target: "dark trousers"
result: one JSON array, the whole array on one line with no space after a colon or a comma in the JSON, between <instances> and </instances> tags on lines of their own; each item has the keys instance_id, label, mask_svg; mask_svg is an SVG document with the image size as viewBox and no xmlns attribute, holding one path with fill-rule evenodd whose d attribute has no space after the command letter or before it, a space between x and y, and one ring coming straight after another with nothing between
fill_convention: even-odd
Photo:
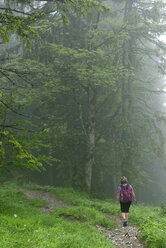
<instances>
[{"instance_id":1,"label":"dark trousers","mask_svg":"<svg viewBox=\"0 0 166 248\"><path fill-rule=\"evenodd\" d=\"M124 202L126 203L120 202L121 210L122 213L129 213L129 209L131 204L131 200L130 202Z\"/></svg>"}]
</instances>

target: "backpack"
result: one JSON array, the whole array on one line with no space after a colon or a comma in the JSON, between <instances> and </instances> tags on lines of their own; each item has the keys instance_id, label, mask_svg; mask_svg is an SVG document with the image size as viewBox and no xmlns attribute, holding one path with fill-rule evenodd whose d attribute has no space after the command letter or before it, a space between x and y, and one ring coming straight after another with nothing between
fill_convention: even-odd
<instances>
[{"instance_id":1,"label":"backpack","mask_svg":"<svg viewBox=\"0 0 166 248\"><path fill-rule=\"evenodd\" d=\"M132 200L132 196L131 193L129 189L129 184L125 185L127 186L121 185L120 184L121 189L120 196L120 202L124 203L129 202L133 201Z\"/></svg>"}]
</instances>

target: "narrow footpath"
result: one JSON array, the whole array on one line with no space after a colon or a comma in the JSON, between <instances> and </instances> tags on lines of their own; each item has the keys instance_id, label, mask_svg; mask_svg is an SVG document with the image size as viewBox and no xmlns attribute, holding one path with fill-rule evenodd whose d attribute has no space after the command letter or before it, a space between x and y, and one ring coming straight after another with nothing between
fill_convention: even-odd
<instances>
[{"instance_id":1,"label":"narrow footpath","mask_svg":"<svg viewBox=\"0 0 166 248\"><path fill-rule=\"evenodd\" d=\"M115 247L120 248L143 248L144 246L140 241L140 232L137 227L134 226L129 223L127 227L123 227L122 225L122 221L120 217L111 215L110 214L106 214L104 215L113 220L117 223L117 228L112 230L106 228L98 225L96 225L96 227L102 235L103 234ZM44 207L39 208L41 212L42 212L47 215L52 213L55 208L64 207L71 207L70 205L65 203L58 199L55 195L48 192L44 192L39 190L34 190L20 189L20 191L23 191L28 201L28 199L30 199L34 198L38 199L43 200L47 203Z\"/></svg>"},{"instance_id":2,"label":"narrow footpath","mask_svg":"<svg viewBox=\"0 0 166 248\"><path fill-rule=\"evenodd\" d=\"M100 232L104 235L105 235L108 240L117 247L120 248L143 248L144 246L140 241L140 232L137 227L129 223L127 227L123 227L122 223L122 219L120 217L111 215L110 214L106 214L104 215L113 220L117 223L117 228L113 230L109 230L103 227L99 226L97 227Z\"/></svg>"}]
</instances>

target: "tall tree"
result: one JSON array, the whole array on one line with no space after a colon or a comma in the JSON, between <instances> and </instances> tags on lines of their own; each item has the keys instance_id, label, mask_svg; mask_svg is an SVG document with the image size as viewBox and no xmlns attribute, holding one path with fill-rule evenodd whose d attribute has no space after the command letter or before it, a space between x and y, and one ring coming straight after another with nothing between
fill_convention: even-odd
<instances>
[{"instance_id":1,"label":"tall tree","mask_svg":"<svg viewBox=\"0 0 166 248\"><path fill-rule=\"evenodd\" d=\"M118 5L116 2L117 12L119 8L123 14L123 19L121 19L121 26L126 34L123 38L121 50L121 58L123 65L127 72L121 83L121 99L122 103L121 110L121 127L119 131L121 147L117 152L121 154L121 164L118 175L127 174L132 181L135 173L135 178L138 182L138 175L144 175L141 171L141 167L137 166L143 158L143 154L148 150L149 154L155 154L164 158L164 137L159 127L159 123L154 110L148 111L151 107L148 101L148 90L150 94L150 87L155 88L159 83L159 75L157 78L158 68L163 68L164 65L162 61L165 50L165 44L160 39L160 35L163 34L165 25L163 21L165 7L165 3L158 1L151 3L149 1L139 2L130 0L132 1L118 1ZM153 78L152 69L155 73Z\"/></svg>"},{"instance_id":2,"label":"tall tree","mask_svg":"<svg viewBox=\"0 0 166 248\"><path fill-rule=\"evenodd\" d=\"M10 117L8 118L7 112L18 114L23 116L15 107L19 109L25 99L21 103L20 99L15 100L14 98L18 96L13 92L18 90L19 84L22 80L22 84L29 81L24 75L28 72L23 71L23 64L21 69L20 63L11 62L11 58L5 59L4 58L4 63L0 68L0 72L3 76L1 80L1 87L4 88L4 83L9 82L9 89L5 89L1 95L1 106L2 104L1 112L3 119L1 125L2 128L1 133L2 140L1 145L1 157L7 160L8 154L4 155L6 152L6 146L11 145L14 149L13 156L16 152L18 158L28 159L29 167L31 163L35 169L35 164L42 166L32 155L23 149L23 147L14 136L19 136L14 130L22 132L26 131L27 125L23 128L17 125L13 124L7 124L7 118L10 122ZM51 1L39 1L38 3L35 1L14 1L6 0L0 7L0 22L1 24L0 33L2 44L5 44L9 42L11 33L15 33L19 36L13 36L14 40L20 37L26 41L27 46L31 51L30 39L31 35L38 36L38 34L32 26L33 23L37 21L38 18L43 16L52 11L51 6L52 8ZM60 1L52 1L55 7L54 12L58 13L65 23L68 21L66 15L70 8L71 9L82 15L85 10L93 7L98 8L107 8L103 5L99 4L95 1ZM19 69L14 68L14 65L19 67ZM10 91L9 95L6 90ZM30 63L26 65L30 66ZM18 95L22 91L18 92ZM20 106L18 103L20 100ZM9 131L4 131L7 129ZM0 45L3 46L5 49L4 45ZM10 63L7 62L10 60ZM16 77L17 79L17 84L16 81ZM17 163L18 166L18 160Z\"/></svg>"}]
</instances>

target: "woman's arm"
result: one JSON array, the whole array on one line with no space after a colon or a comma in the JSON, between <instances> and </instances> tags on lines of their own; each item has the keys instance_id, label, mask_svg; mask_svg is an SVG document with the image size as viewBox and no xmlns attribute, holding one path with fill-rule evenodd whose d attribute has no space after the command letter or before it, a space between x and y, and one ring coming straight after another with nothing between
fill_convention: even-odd
<instances>
[{"instance_id":1,"label":"woman's arm","mask_svg":"<svg viewBox=\"0 0 166 248\"><path fill-rule=\"evenodd\" d=\"M133 200L136 201L134 190L132 190L131 193L133 197Z\"/></svg>"},{"instance_id":2,"label":"woman's arm","mask_svg":"<svg viewBox=\"0 0 166 248\"><path fill-rule=\"evenodd\" d=\"M118 204L120 196L120 192L117 192L116 204L117 202Z\"/></svg>"}]
</instances>

